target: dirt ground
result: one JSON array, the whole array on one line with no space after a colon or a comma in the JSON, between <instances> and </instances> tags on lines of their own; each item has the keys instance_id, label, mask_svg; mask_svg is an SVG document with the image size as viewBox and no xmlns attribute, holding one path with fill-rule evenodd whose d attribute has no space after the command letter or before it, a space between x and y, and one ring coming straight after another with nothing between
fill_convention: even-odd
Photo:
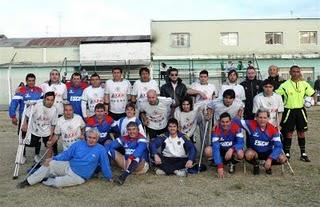
<instances>
[{"instance_id":1,"label":"dirt ground","mask_svg":"<svg viewBox=\"0 0 320 207\"><path fill-rule=\"evenodd\" d=\"M56 206L162 206L309 206L320 206L320 148L319 140L320 106L308 109L309 121L309 131L307 135L307 151L312 161L310 164L299 161L299 149L296 137L293 142L291 164L295 172L294 176L290 175L287 164L285 168L285 174L281 175L281 166L274 166L272 176L267 176L262 169L259 176L252 176L252 168L247 163L247 173L243 174L243 164L237 164L236 173L231 176L227 172L224 180L218 180L214 167L209 167L209 170L198 175L190 175L184 178L173 176L158 176L151 172L146 175L131 176L123 186L118 186L112 183L95 178L80 186L61 189L50 188L40 184L24 189L17 189L15 184L23 179L27 169L32 165L33 150L29 149L27 153L29 161L21 168L19 180L12 180L12 176L17 144L16 128L12 126L5 111L0 112L0 207L19 206L43 206L47 207ZM117 171L113 174L118 175Z\"/></svg>"}]
</instances>

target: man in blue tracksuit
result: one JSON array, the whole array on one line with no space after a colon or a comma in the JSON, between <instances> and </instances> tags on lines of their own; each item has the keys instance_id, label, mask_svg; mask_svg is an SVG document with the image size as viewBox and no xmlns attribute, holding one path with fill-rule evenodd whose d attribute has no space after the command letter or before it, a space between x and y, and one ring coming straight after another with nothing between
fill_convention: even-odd
<instances>
[{"instance_id":1,"label":"man in blue tracksuit","mask_svg":"<svg viewBox=\"0 0 320 207\"><path fill-rule=\"evenodd\" d=\"M24 108L25 104L25 102L30 101L36 101L42 98L43 93L42 92L41 88L40 88L36 86L35 85L36 78L34 74L30 73L26 75L26 86L22 86L18 88L14 96L11 101L9 108L9 115L14 125L18 125L18 120L16 117L16 110L19 106L19 129L20 127L21 121Z\"/></svg>"},{"instance_id":2,"label":"man in blue tracksuit","mask_svg":"<svg viewBox=\"0 0 320 207\"><path fill-rule=\"evenodd\" d=\"M264 167L267 174L272 174L271 168L272 164L281 164L286 163L287 159L282 150L282 144L280 138L280 134L278 130L273 125L269 123L269 111L265 109L259 109L256 113L256 120L237 120L238 123L247 131L249 136L248 142L248 147L245 153L245 159L250 162L254 165L253 174L259 174L259 169L258 160L264 160L265 162Z\"/></svg>"},{"instance_id":3,"label":"man in blue tracksuit","mask_svg":"<svg viewBox=\"0 0 320 207\"><path fill-rule=\"evenodd\" d=\"M186 176L186 170L184 169L192 168L194 161L196 157L196 149L194 145L190 140L185 138L184 134L178 132L178 122L175 118L168 119L168 132L155 138L151 143L150 146L151 153L151 157L154 158L155 164L160 168L156 170L156 175L162 175L166 174L167 175L174 174L178 176ZM158 154L158 148L161 147L161 154Z\"/></svg>"},{"instance_id":4,"label":"man in blue tracksuit","mask_svg":"<svg viewBox=\"0 0 320 207\"><path fill-rule=\"evenodd\" d=\"M219 120L219 124L212 131L211 137L212 139L212 146L206 147L205 152L206 156L209 158L213 157L214 164L217 166L218 175L219 179L224 177L224 173L223 166L224 162L227 162L229 166L229 173L234 173L235 170L233 157L239 160L243 159L244 155L243 146L244 148L244 143L242 130L238 124L232 122L230 114L225 112L220 115Z\"/></svg>"},{"instance_id":5,"label":"man in blue tracksuit","mask_svg":"<svg viewBox=\"0 0 320 207\"><path fill-rule=\"evenodd\" d=\"M47 159L43 165L35 172L25 180L17 185L18 188L23 188L41 182L43 179L48 178L47 180L42 182L44 184L48 186L57 187L61 187L78 185L83 183L92 177L98 165L101 167L103 174L106 179L111 180L112 174L110 167L109 160L105 148L101 145L97 143L99 136L99 132L94 129L90 129L87 133L87 141L80 140L71 145L67 150L52 158Z\"/></svg>"},{"instance_id":6,"label":"man in blue tracksuit","mask_svg":"<svg viewBox=\"0 0 320 207\"><path fill-rule=\"evenodd\" d=\"M148 154L147 139L143 135L139 133L138 124L132 121L127 124L127 135L122 136L114 140L110 143L105 145L107 151L109 156L114 160L115 160L119 167L121 167L124 171L120 176L115 178L115 182L121 185L123 184L128 176L133 173L138 174L142 174L146 173L149 168L148 162L149 160ZM124 156L118 151L120 148L124 149Z\"/></svg>"},{"instance_id":7,"label":"man in blue tracksuit","mask_svg":"<svg viewBox=\"0 0 320 207\"><path fill-rule=\"evenodd\" d=\"M81 99L84 90L87 86L88 85L84 82L81 82L81 74L77 72L76 72L72 74L71 78L71 82L67 82L66 84L67 90L67 98L68 102L72 105L74 112L74 113L80 115L82 118Z\"/></svg>"}]
</instances>

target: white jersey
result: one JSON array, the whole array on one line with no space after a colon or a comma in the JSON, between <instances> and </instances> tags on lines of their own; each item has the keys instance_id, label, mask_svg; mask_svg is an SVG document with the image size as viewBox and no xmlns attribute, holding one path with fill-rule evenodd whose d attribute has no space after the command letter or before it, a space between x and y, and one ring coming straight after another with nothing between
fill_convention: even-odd
<instances>
[{"instance_id":1,"label":"white jersey","mask_svg":"<svg viewBox=\"0 0 320 207\"><path fill-rule=\"evenodd\" d=\"M223 101L224 100L219 98L210 102L209 101L208 108L214 109L214 122L215 124L218 123L220 116L222 113L226 112L230 114L231 118L233 118L237 116L240 109L243 109L244 105L243 102L238 99L234 99L233 103L229 106L228 107L224 105Z\"/></svg>"},{"instance_id":2,"label":"white jersey","mask_svg":"<svg viewBox=\"0 0 320 207\"><path fill-rule=\"evenodd\" d=\"M81 128L82 130L85 126L85 124L83 120L79 115L75 114L74 114L73 118L69 119L65 119L65 117L63 116L58 119L57 124L54 131L55 134L61 137L63 146L63 150L65 150L69 148L74 142L78 141L81 135Z\"/></svg>"},{"instance_id":3,"label":"white jersey","mask_svg":"<svg viewBox=\"0 0 320 207\"><path fill-rule=\"evenodd\" d=\"M124 117L120 119L113 124L113 126L117 126L120 131L120 135L123 136L128 134L127 131L127 124L130 122L134 122L138 124L139 132L141 134L145 137L146 137L146 134L144 130L141 122L138 117L134 117L130 118L126 117Z\"/></svg>"},{"instance_id":4,"label":"white jersey","mask_svg":"<svg viewBox=\"0 0 320 207\"><path fill-rule=\"evenodd\" d=\"M279 94L273 93L272 96L264 96L264 94L262 93L260 93L254 97L253 104L253 113L256 113L258 110L259 109L263 108L269 110L270 114L270 117L269 122L275 126L277 127L278 126L277 113L280 113L284 111L284 106L282 98Z\"/></svg>"},{"instance_id":5,"label":"white jersey","mask_svg":"<svg viewBox=\"0 0 320 207\"><path fill-rule=\"evenodd\" d=\"M68 100L67 99L67 89L65 84L60 82L61 83L55 84L51 84L49 87L49 83L44 83L40 85L41 90L42 88L43 94L44 94L51 91L55 93L55 101L54 105L57 109L58 115L63 115L63 110L64 112L63 105L64 101Z\"/></svg>"},{"instance_id":6,"label":"white jersey","mask_svg":"<svg viewBox=\"0 0 320 207\"><path fill-rule=\"evenodd\" d=\"M173 104L173 100L171 98L159 97L158 98L158 104L154 105L150 105L146 98L145 100L144 100L139 103L138 107L140 112L145 112L147 117L149 121L149 123L148 127L155 130L160 130L165 128L166 127L171 110L171 105Z\"/></svg>"},{"instance_id":7,"label":"white jersey","mask_svg":"<svg viewBox=\"0 0 320 207\"><path fill-rule=\"evenodd\" d=\"M147 82L141 82L141 80L136 80L133 86L131 95L136 96L137 101L141 100L142 99L147 97L147 92L152 89L156 91L157 94L160 94L160 91L157 82L155 80L151 80Z\"/></svg>"},{"instance_id":8,"label":"white jersey","mask_svg":"<svg viewBox=\"0 0 320 207\"><path fill-rule=\"evenodd\" d=\"M218 94L218 92L215 86L216 85L210 84L212 83L205 84L201 84L198 82L196 82L191 85L191 88L195 90L200 91L206 94L207 98L206 100L205 100L199 95L196 96L195 103L200 102L198 101L206 101L214 99Z\"/></svg>"},{"instance_id":9,"label":"white jersey","mask_svg":"<svg viewBox=\"0 0 320 207\"><path fill-rule=\"evenodd\" d=\"M174 116L177 120L179 124L181 132L185 134L189 137L191 137L194 133L197 126L197 122L198 118L202 112L203 109L205 105L200 102L195 104L192 111L188 112L181 112L180 107L177 107L175 110Z\"/></svg>"},{"instance_id":10,"label":"white jersey","mask_svg":"<svg viewBox=\"0 0 320 207\"><path fill-rule=\"evenodd\" d=\"M95 106L99 103L104 103L104 89L101 87L93 88L95 87L90 86L86 88L85 88L83 92L81 100L82 100L81 106L82 108L83 117L85 118L93 116L95 114L94 110Z\"/></svg>"},{"instance_id":11,"label":"white jersey","mask_svg":"<svg viewBox=\"0 0 320 207\"><path fill-rule=\"evenodd\" d=\"M165 147L162 152L162 155L165 157L187 157L187 154L184 148L184 144L185 142L183 138L179 137L173 138L170 136L164 141L165 143Z\"/></svg>"},{"instance_id":12,"label":"white jersey","mask_svg":"<svg viewBox=\"0 0 320 207\"><path fill-rule=\"evenodd\" d=\"M107 80L105 86L105 94L110 96L109 97L110 102L109 105L109 111L113 113L118 114L125 113L125 108L128 102L128 97L131 93L131 85L129 81L124 79L120 81Z\"/></svg>"},{"instance_id":13,"label":"white jersey","mask_svg":"<svg viewBox=\"0 0 320 207\"><path fill-rule=\"evenodd\" d=\"M58 117L58 115L56 107L52 106L51 108L45 107L43 101L36 103L33 107L33 111L31 115L31 107L28 107L26 111L26 116L28 117L32 116L31 119L31 133L36 136L41 137L47 137L51 135L51 131L52 127L56 125Z\"/></svg>"},{"instance_id":14,"label":"white jersey","mask_svg":"<svg viewBox=\"0 0 320 207\"><path fill-rule=\"evenodd\" d=\"M221 89L219 93L219 97L222 98L223 96L223 92L228 89L233 89L235 93L235 97L240 100L242 101L246 100L245 91L243 86L239 84L235 84L227 83L228 84L223 84L221 87Z\"/></svg>"}]
</instances>

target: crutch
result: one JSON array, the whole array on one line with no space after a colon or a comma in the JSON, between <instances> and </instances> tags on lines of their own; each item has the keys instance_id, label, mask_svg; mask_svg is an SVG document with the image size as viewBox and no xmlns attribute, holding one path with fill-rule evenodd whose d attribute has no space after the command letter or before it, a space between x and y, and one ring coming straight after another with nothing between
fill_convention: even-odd
<instances>
[{"instance_id":1,"label":"crutch","mask_svg":"<svg viewBox=\"0 0 320 207\"><path fill-rule=\"evenodd\" d=\"M38 162L34 164L27 174L24 180L28 180L26 179L32 174L34 170L42 161L45 157L49 151L51 149L48 148L40 158Z\"/></svg>"},{"instance_id":2,"label":"crutch","mask_svg":"<svg viewBox=\"0 0 320 207\"><path fill-rule=\"evenodd\" d=\"M209 121L206 121L204 133L203 139L201 145L200 157L198 167L198 173L200 173L200 169L202 160L203 152L206 138L208 126Z\"/></svg>"},{"instance_id":3,"label":"crutch","mask_svg":"<svg viewBox=\"0 0 320 207\"><path fill-rule=\"evenodd\" d=\"M28 123L28 127L26 135L24 139L23 139L22 135L22 131L21 128L25 120L26 115L25 113L28 103L30 104L29 102L25 104L19 131L19 143L16 155L15 162L15 166L13 175L13 179L17 179L19 174L20 164L22 164L22 160L25 147L26 144L30 144L31 140L31 130L30 130L32 119L33 109L33 105L30 105L30 115Z\"/></svg>"}]
</instances>

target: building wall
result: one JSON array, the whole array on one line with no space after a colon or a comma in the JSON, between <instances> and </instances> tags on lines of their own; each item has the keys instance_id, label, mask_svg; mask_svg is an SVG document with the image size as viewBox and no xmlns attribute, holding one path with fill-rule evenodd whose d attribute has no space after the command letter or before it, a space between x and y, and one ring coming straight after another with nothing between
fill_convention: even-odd
<instances>
[{"instance_id":1,"label":"building wall","mask_svg":"<svg viewBox=\"0 0 320 207\"><path fill-rule=\"evenodd\" d=\"M290 19L286 20L236 20L192 21L151 21L151 32L153 41L151 50L154 58L158 56L211 56L209 55L222 57L228 55L249 55L253 53L257 54L266 55L313 53L320 51L319 37L320 29L320 19ZM184 48L174 48L170 47L171 42L170 37L170 33L182 33L184 32L190 33L190 47ZM238 32L238 46L225 46L220 43L220 32ZM299 31L318 31L318 44L300 44L299 35ZM283 32L283 45L271 45L265 44L265 32Z\"/></svg>"}]
</instances>

